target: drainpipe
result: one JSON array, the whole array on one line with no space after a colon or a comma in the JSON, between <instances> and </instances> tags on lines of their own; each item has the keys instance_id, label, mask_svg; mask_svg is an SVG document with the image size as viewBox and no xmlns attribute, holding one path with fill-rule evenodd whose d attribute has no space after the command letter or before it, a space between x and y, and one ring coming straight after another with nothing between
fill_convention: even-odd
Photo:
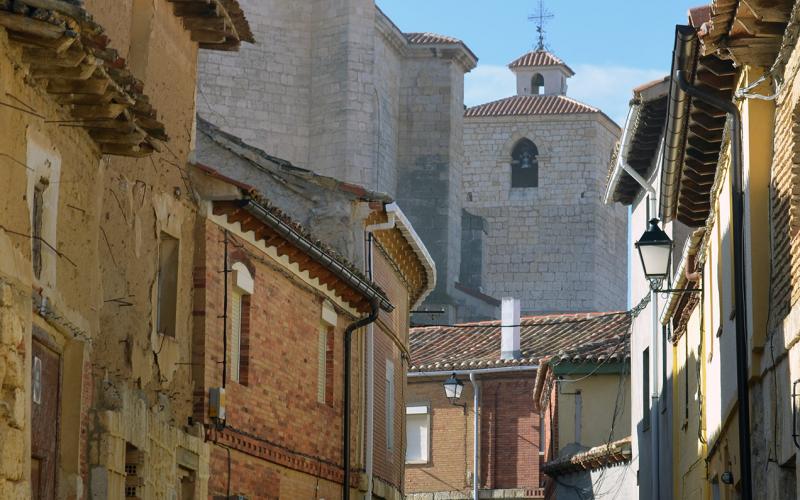
<instances>
[{"instance_id":1,"label":"drainpipe","mask_svg":"<svg viewBox=\"0 0 800 500\"><path fill-rule=\"evenodd\" d=\"M658 337L659 330L658 309L658 294L654 288L651 292L651 346L650 350L652 358L651 365L651 375L652 379L651 388L651 406L650 411L652 452L651 455L652 473L651 482L652 492L651 497L655 500L660 499L660 451L659 414L660 392L659 388L660 378L659 364L661 360L659 349L660 345Z\"/></svg>"},{"instance_id":2,"label":"drainpipe","mask_svg":"<svg viewBox=\"0 0 800 500\"><path fill-rule=\"evenodd\" d=\"M685 71L677 70L676 79L681 90L693 97L705 102L726 112L730 118L731 148L732 220L735 303L734 307L735 317L738 408L741 496L742 500L752 500L750 425L748 377L748 335L746 327L745 275L743 224L744 199L742 183L741 118L739 109L733 102L722 99L690 84Z\"/></svg>"},{"instance_id":3,"label":"drainpipe","mask_svg":"<svg viewBox=\"0 0 800 500\"><path fill-rule=\"evenodd\" d=\"M342 492L342 496L343 500L349 500L350 496L350 479L351 475L350 466L350 410L351 390L350 386L351 376L351 352L352 334L356 330L372 323L377 319L379 310L379 303L377 299L373 299L371 303L371 310L368 316L362 318L347 326L344 335L344 351L345 349L344 374L343 431L343 460L344 476Z\"/></svg>"},{"instance_id":4,"label":"drainpipe","mask_svg":"<svg viewBox=\"0 0 800 500\"><path fill-rule=\"evenodd\" d=\"M479 496L478 490L479 486L479 410L480 390L476 380L477 378L475 372L470 372L469 376L473 389L473 475L473 499L478 500Z\"/></svg>"},{"instance_id":5,"label":"drainpipe","mask_svg":"<svg viewBox=\"0 0 800 500\"><path fill-rule=\"evenodd\" d=\"M371 500L373 488L374 436L374 337L373 324L367 326L366 339L366 423L365 436L366 444L365 471L367 478L367 490L365 500ZM373 270L373 233L376 231L393 229L396 224L396 213L387 209L395 203L386 206L388 222L369 225L365 228L365 257L367 276L370 281L374 281Z\"/></svg>"}]
</instances>

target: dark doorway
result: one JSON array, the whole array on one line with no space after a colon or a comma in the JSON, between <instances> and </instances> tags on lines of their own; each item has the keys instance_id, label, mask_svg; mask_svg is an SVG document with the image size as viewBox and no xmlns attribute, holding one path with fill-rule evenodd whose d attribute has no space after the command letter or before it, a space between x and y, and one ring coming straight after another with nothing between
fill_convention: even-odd
<instances>
[{"instance_id":1,"label":"dark doorway","mask_svg":"<svg viewBox=\"0 0 800 500\"><path fill-rule=\"evenodd\" d=\"M58 457L58 432L60 425L60 394L61 358L59 354L34 339L32 343L31 387L32 398L31 409L32 426L31 431L31 476L32 496L34 500L50 500L56 498L57 463Z\"/></svg>"}]
</instances>

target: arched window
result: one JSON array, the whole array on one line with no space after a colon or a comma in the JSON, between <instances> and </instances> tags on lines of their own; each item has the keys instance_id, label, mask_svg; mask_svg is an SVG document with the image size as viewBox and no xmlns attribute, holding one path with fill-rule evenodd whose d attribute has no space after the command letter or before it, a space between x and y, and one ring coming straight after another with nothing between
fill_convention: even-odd
<instances>
[{"instance_id":1,"label":"arched window","mask_svg":"<svg viewBox=\"0 0 800 500\"><path fill-rule=\"evenodd\" d=\"M230 345L230 376L232 380L243 385L248 385L249 357L250 312L251 296L254 291L254 280L250 271L243 262L235 262L231 267L233 278L233 289L230 297L231 307L230 316L231 320Z\"/></svg>"},{"instance_id":2,"label":"arched window","mask_svg":"<svg viewBox=\"0 0 800 500\"><path fill-rule=\"evenodd\" d=\"M528 139L524 138L517 142L512 151L511 172L511 188L526 188L538 186L538 150L535 144Z\"/></svg>"},{"instance_id":3,"label":"arched window","mask_svg":"<svg viewBox=\"0 0 800 500\"><path fill-rule=\"evenodd\" d=\"M531 82L531 93L534 95L538 95L543 94L544 86L544 79L542 75L538 73L533 75Z\"/></svg>"}]
</instances>

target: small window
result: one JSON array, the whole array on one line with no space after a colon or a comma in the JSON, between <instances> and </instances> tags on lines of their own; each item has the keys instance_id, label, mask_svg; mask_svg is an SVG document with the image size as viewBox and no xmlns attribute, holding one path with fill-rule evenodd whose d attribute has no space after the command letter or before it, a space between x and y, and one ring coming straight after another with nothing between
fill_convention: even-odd
<instances>
[{"instance_id":1,"label":"small window","mask_svg":"<svg viewBox=\"0 0 800 500\"><path fill-rule=\"evenodd\" d=\"M642 426L643 430L648 430L650 427L650 364L649 347L643 351L642 358Z\"/></svg>"},{"instance_id":2,"label":"small window","mask_svg":"<svg viewBox=\"0 0 800 500\"><path fill-rule=\"evenodd\" d=\"M534 143L528 139L521 139L514 147L512 152L511 171L511 188L529 188L538 186L538 149Z\"/></svg>"},{"instance_id":3,"label":"small window","mask_svg":"<svg viewBox=\"0 0 800 500\"><path fill-rule=\"evenodd\" d=\"M531 94L535 95L539 95L543 94L544 88L544 79L541 74L537 73L538 74L534 74L531 80Z\"/></svg>"},{"instance_id":4,"label":"small window","mask_svg":"<svg viewBox=\"0 0 800 500\"><path fill-rule=\"evenodd\" d=\"M126 498L144 498L145 496L143 491L144 487L143 474L144 456L141 451L129 443L126 443L125 460L125 469L124 493Z\"/></svg>"},{"instance_id":5,"label":"small window","mask_svg":"<svg viewBox=\"0 0 800 500\"><path fill-rule=\"evenodd\" d=\"M32 210L32 258L33 272L36 279L40 279L42 270L42 247L43 229L44 207L44 194L48 184L48 180L43 178L36 184L34 188Z\"/></svg>"},{"instance_id":6,"label":"small window","mask_svg":"<svg viewBox=\"0 0 800 500\"><path fill-rule=\"evenodd\" d=\"M406 463L413 464L421 464L429 462L430 416L429 406L418 405L406 407Z\"/></svg>"},{"instance_id":7,"label":"small window","mask_svg":"<svg viewBox=\"0 0 800 500\"><path fill-rule=\"evenodd\" d=\"M247 267L242 262L236 262L231 267L233 274L233 289L231 295L231 308L230 367L231 380L246 385L247 381L249 341L250 307L251 297L253 290L253 279Z\"/></svg>"},{"instance_id":8,"label":"small window","mask_svg":"<svg viewBox=\"0 0 800 500\"><path fill-rule=\"evenodd\" d=\"M386 429L386 444L387 450L392 451L394 447L394 422L395 400L394 364L388 359L386 363L385 396L386 400L386 419L385 423Z\"/></svg>"},{"instance_id":9,"label":"small window","mask_svg":"<svg viewBox=\"0 0 800 500\"><path fill-rule=\"evenodd\" d=\"M157 300L157 332L174 338L176 331L176 321L179 251L179 240L163 232L160 234Z\"/></svg>"},{"instance_id":10,"label":"small window","mask_svg":"<svg viewBox=\"0 0 800 500\"><path fill-rule=\"evenodd\" d=\"M318 339L318 380L317 401L322 404L333 405L333 362L334 336L333 329L324 325L320 327Z\"/></svg>"}]
</instances>

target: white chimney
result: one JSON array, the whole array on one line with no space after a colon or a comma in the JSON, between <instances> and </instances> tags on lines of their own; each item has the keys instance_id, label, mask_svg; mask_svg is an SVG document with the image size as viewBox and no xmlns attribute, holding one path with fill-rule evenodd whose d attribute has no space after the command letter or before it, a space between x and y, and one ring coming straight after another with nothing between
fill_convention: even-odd
<instances>
[{"instance_id":1,"label":"white chimney","mask_svg":"<svg viewBox=\"0 0 800 500\"><path fill-rule=\"evenodd\" d=\"M512 297L505 297L502 299L501 322L502 327L501 348L501 359L506 360L517 359L521 357L520 350L520 300Z\"/></svg>"}]
</instances>

